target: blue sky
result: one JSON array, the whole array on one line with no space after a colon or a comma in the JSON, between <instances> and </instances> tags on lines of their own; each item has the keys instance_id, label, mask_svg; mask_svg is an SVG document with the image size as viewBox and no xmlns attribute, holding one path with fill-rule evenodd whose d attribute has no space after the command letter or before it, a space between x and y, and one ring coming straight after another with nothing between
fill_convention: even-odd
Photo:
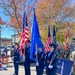
<instances>
[{"instance_id":1,"label":"blue sky","mask_svg":"<svg viewBox=\"0 0 75 75\"><path fill-rule=\"evenodd\" d=\"M6 26L2 26L2 30L1 35L2 38L11 38L11 35L15 34L14 33L14 29L12 28L6 28Z\"/></svg>"},{"instance_id":2,"label":"blue sky","mask_svg":"<svg viewBox=\"0 0 75 75\"><path fill-rule=\"evenodd\" d=\"M6 28L6 26L2 26L2 30L1 35L2 38L11 38L11 35L15 34L14 33L14 29L12 28ZM9 21L10 19L10 18L1 13L0 14L0 15L4 21ZM74 4L75 2L75 0L71 0L69 1L73 1ZM0 12L4 10L0 9Z\"/></svg>"},{"instance_id":3,"label":"blue sky","mask_svg":"<svg viewBox=\"0 0 75 75\"><path fill-rule=\"evenodd\" d=\"M3 38L11 38L11 35L15 34L14 33L14 29L12 28L8 28L5 26L0 26L2 27L1 36ZM4 13L0 13L0 14L0 18L1 16L4 21L9 21L11 19L3 14ZM0 9L0 12L3 10L1 9Z\"/></svg>"},{"instance_id":4,"label":"blue sky","mask_svg":"<svg viewBox=\"0 0 75 75\"><path fill-rule=\"evenodd\" d=\"M2 29L1 34L1 38L10 38L11 40L11 35L14 35L14 28L8 27L8 28L4 25L2 26L1 24ZM0 13L0 17L4 20L2 21L8 21L9 22L10 21L10 17L9 17L2 13ZM0 7L0 12L2 12L3 11Z\"/></svg>"},{"instance_id":5,"label":"blue sky","mask_svg":"<svg viewBox=\"0 0 75 75\"><path fill-rule=\"evenodd\" d=\"M6 26L1 26L2 28L1 37L4 38L11 38L11 35L14 35L14 29L12 28L6 28ZM2 13L0 13L0 18L1 16L4 21L9 21L11 19ZM2 12L3 11L0 7L0 12ZM32 0L28 0L30 1ZM32 2L33 4L33 1Z\"/></svg>"},{"instance_id":6,"label":"blue sky","mask_svg":"<svg viewBox=\"0 0 75 75\"><path fill-rule=\"evenodd\" d=\"M1 26L2 28L1 37L4 38L11 38L11 35L15 34L14 33L14 29L10 28L8 28L5 26ZM0 14L0 15L4 21L9 21L10 18L1 13ZM0 10L1 12L1 8Z\"/></svg>"}]
</instances>

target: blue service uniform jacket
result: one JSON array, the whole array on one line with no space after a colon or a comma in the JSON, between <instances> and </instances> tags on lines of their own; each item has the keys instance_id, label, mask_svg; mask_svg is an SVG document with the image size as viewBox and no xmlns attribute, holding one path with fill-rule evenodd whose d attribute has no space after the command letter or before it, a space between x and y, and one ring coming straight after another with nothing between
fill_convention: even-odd
<instances>
[{"instance_id":1,"label":"blue service uniform jacket","mask_svg":"<svg viewBox=\"0 0 75 75\"><path fill-rule=\"evenodd\" d=\"M26 47L28 48L25 48L25 60L30 60L30 47Z\"/></svg>"},{"instance_id":2,"label":"blue service uniform jacket","mask_svg":"<svg viewBox=\"0 0 75 75\"><path fill-rule=\"evenodd\" d=\"M24 52L25 56L25 60L24 65L25 71L25 75L31 75L30 68L30 47L26 47L25 50L25 54Z\"/></svg>"},{"instance_id":3,"label":"blue service uniform jacket","mask_svg":"<svg viewBox=\"0 0 75 75\"><path fill-rule=\"evenodd\" d=\"M20 55L19 48L14 50L14 56L13 54L14 58L14 62L19 62L20 60Z\"/></svg>"},{"instance_id":4,"label":"blue service uniform jacket","mask_svg":"<svg viewBox=\"0 0 75 75\"><path fill-rule=\"evenodd\" d=\"M46 59L45 63L46 67L46 74L49 75L56 75L57 63L57 59L56 54L53 61L51 65L54 67L51 69L48 67L52 58L54 52L50 53L49 51L46 55Z\"/></svg>"},{"instance_id":5,"label":"blue service uniform jacket","mask_svg":"<svg viewBox=\"0 0 75 75\"><path fill-rule=\"evenodd\" d=\"M40 67L44 67L44 62L45 58L44 57L45 53L42 51L37 53L39 65Z\"/></svg>"},{"instance_id":6,"label":"blue service uniform jacket","mask_svg":"<svg viewBox=\"0 0 75 75\"><path fill-rule=\"evenodd\" d=\"M19 67L20 55L19 48L18 48L14 50L14 56L13 54L14 58L14 70L15 68L14 73L17 75L18 75Z\"/></svg>"},{"instance_id":7,"label":"blue service uniform jacket","mask_svg":"<svg viewBox=\"0 0 75 75\"><path fill-rule=\"evenodd\" d=\"M38 61L39 65L37 66L36 64L36 72L37 74L35 75L43 75L44 65L45 58L44 57L45 53L42 51L40 52L39 50L37 54L38 57ZM36 56L35 55L35 57L36 57ZM36 60L36 62L37 62L37 61Z\"/></svg>"}]
</instances>

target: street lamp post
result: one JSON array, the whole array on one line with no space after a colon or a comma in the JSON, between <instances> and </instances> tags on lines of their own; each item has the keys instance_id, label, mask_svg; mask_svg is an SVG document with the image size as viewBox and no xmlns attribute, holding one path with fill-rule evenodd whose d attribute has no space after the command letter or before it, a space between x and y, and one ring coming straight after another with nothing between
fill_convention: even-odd
<instances>
[{"instance_id":1,"label":"street lamp post","mask_svg":"<svg viewBox=\"0 0 75 75\"><path fill-rule=\"evenodd\" d=\"M0 26L0 62L1 60L1 32L2 28Z\"/></svg>"}]
</instances>

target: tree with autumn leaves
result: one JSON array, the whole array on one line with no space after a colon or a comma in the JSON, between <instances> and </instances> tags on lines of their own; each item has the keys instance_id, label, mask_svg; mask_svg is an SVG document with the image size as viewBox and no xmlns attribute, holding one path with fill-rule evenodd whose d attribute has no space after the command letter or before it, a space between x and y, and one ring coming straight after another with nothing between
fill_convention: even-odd
<instances>
[{"instance_id":1,"label":"tree with autumn leaves","mask_svg":"<svg viewBox=\"0 0 75 75\"><path fill-rule=\"evenodd\" d=\"M50 25L52 25L52 23L57 23L55 24L60 25L64 20L65 22L67 18L69 20L67 21L73 20L75 17L75 4L73 5L72 6L72 2L69 1L71 0L39 0L37 3L37 11L36 9L39 21L40 26L41 25L45 25L43 24L47 25L45 24Z\"/></svg>"},{"instance_id":2,"label":"tree with autumn leaves","mask_svg":"<svg viewBox=\"0 0 75 75\"><path fill-rule=\"evenodd\" d=\"M33 0L27 1L29 0L0 0L0 7L3 11L4 12L0 12L1 13L5 14L6 16L10 17L10 21L8 22L6 22L6 24L9 28L9 26L15 28L18 33L21 32L22 22L23 13L24 11L28 14L27 15L28 18L29 24L31 20L30 19L31 5L30 5L32 1ZM27 2L28 2L28 3L27 4Z\"/></svg>"},{"instance_id":3,"label":"tree with autumn leaves","mask_svg":"<svg viewBox=\"0 0 75 75\"><path fill-rule=\"evenodd\" d=\"M68 0L38 0L37 4L36 2L37 8L36 10L39 23L41 29L43 29L44 28L46 32L47 30L47 26L50 25L52 30L52 25L55 24L57 29L57 40L60 41L58 40L62 41L60 40L65 41L65 39L66 27L68 26L68 22L70 24L71 28L73 28L72 25L73 21L75 18L75 5L72 1ZM41 36L43 36L47 35L44 33L42 34L45 34ZM42 33L44 30L41 30ZM45 36L44 40L46 38Z\"/></svg>"},{"instance_id":4,"label":"tree with autumn leaves","mask_svg":"<svg viewBox=\"0 0 75 75\"><path fill-rule=\"evenodd\" d=\"M69 0L33 0L35 1L31 0L0 0L0 8L4 9L3 10L3 12L5 15L10 17L10 21L5 23L7 24L5 25L13 27L17 30L18 33L21 32L22 20L24 10L25 11L26 11L28 19L28 24L31 25L32 21L31 17L33 17L32 12L32 7L33 9L35 5L36 9L36 12L39 24L39 28L40 28L42 34L41 35L44 41L45 41L47 32L47 26L50 25L51 27L52 30L52 25L55 24L57 28L57 32L59 31L60 33L56 33L58 34L58 36L57 38L60 38L62 36L60 35L60 37L59 36L59 34L61 34L63 33L64 37L66 36L64 34L65 32L64 28L65 30L67 26L67 24L66 22L74 21L73 20L75 17L74 12L75 14L75 4L71 4L73 3ZM59 40L64 40L63 38ZM63 28L63 31L60 30L62 30ZM44 31L45 33L42 32Z\"/></svg>"}]
</instances>

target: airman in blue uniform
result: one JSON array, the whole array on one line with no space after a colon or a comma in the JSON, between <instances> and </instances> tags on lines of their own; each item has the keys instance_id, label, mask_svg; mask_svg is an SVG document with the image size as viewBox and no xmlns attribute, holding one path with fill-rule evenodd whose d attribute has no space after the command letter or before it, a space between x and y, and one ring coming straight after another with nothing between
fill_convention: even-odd
<instances>
[{"instance_id":1,"label":"airman in blue uniform","mask_svg":"<svg viewBox=\"0 0 75 75\"><path fill-rule=\"evenodd\" d=\"M6 57L8 55L8 51L6 47L6 45L4 50Z\"/></svg>"},{"instance_id":2,"label":"airman in blue uniform","mask_svg":"<svg viewBox=\"0 0 75 75\"><path fill-rule=\"evenodd\" d=\"M14 56L14 74L12 75L18 75L19 65L20 58L19 45L18 43L15 43L14 53L13 58Z\"/></svg>"},{"instance_id":3,"label":"airman in blue uniform","mask_svg":"<svg viewBox=\"0 0 75 75\"><path fill-rule=\"evenodd\" d=\"M44 59L45 61L44 54L45 56L44 49L43 51L41 47L39 47L37 52L36 55L37 53L36 58L37 56L36 61L36 71L37 75L43 75L44 65Z\"/></svg>"},{"instance_id":4,"label":"airman in blue uniform","mask_svg":"<svg viewBox=\"0 0 75 75\"><path fill-rule=\"evenodd\" d=\"M24 66L25 71L25 75L31 75L30 68L30 40L28 40L28 41L25 45L25 52L24 50L25 54L24 52L25 57Z\"/></svg>"},{"instance_id":5,"label":"airman in blue uniform","mask_svg":"<svg viewBox=\"0 0 75 75\"><path fill-rule=\"evenodd\" d=\"M55 53L56 45L52 44L50 46L50 52L47 52L46 55L46 62L45 60L46 68L46 75L56 75L56 71L57 65L56 64L57 60L56 56L57 56Z\"/></svg>"}]
</instances>

